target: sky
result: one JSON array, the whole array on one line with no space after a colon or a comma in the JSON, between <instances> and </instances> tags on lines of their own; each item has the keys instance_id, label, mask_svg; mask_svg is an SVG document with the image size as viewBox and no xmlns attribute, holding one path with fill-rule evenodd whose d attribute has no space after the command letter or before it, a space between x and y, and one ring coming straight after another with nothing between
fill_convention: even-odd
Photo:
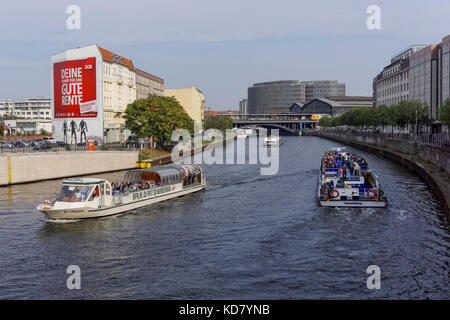
<instances>
[{"instance_id":1,"label":"sky","mask_svg":"<svg viewBox=\"0 0 450 320\"><path fill-rule=\"evenodd\" d=\"M50 59L53 54L72 48L96 44L132 60L136 67L163 78L167 89L195 86L205 93L206 107L216 110L238 109L240 99L247 98L247 88L254 83L279 80L335 80L346 83L346 95L372 95L372 80L389 62L392 56L412 44L426 44L439 43L444 36L450 34L450 0L418 0L391 1L371 0L318 0L312 1L292 0L226 0L164 0L90 1L70 0L10 1L2 0L0 8L0 100L50 96ZM369 5L378 5L381 11L381 30L368 30L366 21L370 15L365 11ZM81 10L81 28L72 30L65 26L70 14L66 13L68 5L78 5Z\"/></svg>"}]
</instances>

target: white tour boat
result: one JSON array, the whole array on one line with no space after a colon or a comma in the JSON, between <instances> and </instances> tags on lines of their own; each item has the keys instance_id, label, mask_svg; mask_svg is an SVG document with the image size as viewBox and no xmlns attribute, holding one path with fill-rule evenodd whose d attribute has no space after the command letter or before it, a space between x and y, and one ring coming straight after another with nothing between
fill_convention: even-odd
<instances>
[{"instance_id":1,"label":"white tour boat","mask_svg":"<svg viewBox=\"0 0 450 320\"><path fill-rule=\"evenodd\" d=\"M247 128L233 128L233 132L239 140L240 139L245 139L252 135L256 134L256 133L253 129Z\"/></svg>"},{"instance_id":2,"label":"white tour boat","mask_svg":"<svg viewBox=\"0 0 450 320\"><path fill-rule=\"evenodd\" d=\"M281 145L282 141L280 136L269 136L264 138L264 146L267 147L277 146Z\"/></svg>"},{"instance_id":3,"label":"white tour boat","mask_svg":"<svg viewBox=\"0 0 450 320\"><path fill-rule=\"evenodd\" d=\"M162 166L158 168L137 169L126 172L123 183L112 183L104 179L96 178L72 178L63 181L61 192L54 201L45 200L43 204L38 205L37 209L51 219L72 219L95 218L117 214L134 209L195 192L205 188L206 180L199 165L182 165L180 166Z\"/></svg>"},{"instance_id":4,"label":"white tour boat","mask_svg":"<svg viewBox=\"0 0 450 320\"><path fill-rule=\"evenodd\" d=\"M318 198L321 206L332 207L358 207L365 208L369 207L384 208L387 203L387 199L381 186L378 182L375 175L370 171L365 160L358 155L358 159L356 159L356 154L348 151L344 148L334 148L326 152L321 162L321 168L319 172L318 187ZM350 169L346 166L350 163ZM343 163L347 164L343 168Z\"/></svg>"}]
</instances>

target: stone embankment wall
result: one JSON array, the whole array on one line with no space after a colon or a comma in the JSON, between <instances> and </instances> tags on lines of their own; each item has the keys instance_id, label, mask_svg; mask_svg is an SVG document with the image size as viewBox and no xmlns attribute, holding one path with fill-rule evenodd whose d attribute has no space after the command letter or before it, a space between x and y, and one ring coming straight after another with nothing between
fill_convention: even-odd
<instances>
[{"instance_id":1,"label":"stone embankment wall","mask_svg":"<svg viewBox=\"0 0 450 320\"><path fill-rule=\"evenodd\" d=\"M13 184L30 182L85 175L106 172L130 169L135 168L138 155L138 151L100 151L90 152L47 152L28 154L6 154L0 156L0 186Z\"/></svg>"}]
</instances>

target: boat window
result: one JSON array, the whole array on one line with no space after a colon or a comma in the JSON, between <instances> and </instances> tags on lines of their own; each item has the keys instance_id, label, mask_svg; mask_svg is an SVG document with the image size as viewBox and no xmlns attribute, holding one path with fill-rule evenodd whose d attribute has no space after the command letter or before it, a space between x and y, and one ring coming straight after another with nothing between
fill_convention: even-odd
<instances>
[{"instance_id":1,"label":"boat window","mask_svg":"<svg viewBox=\"0 0 450 320\"><path fill-rule=\"evenodd\" d=\"M57 199L57 201L66 202L81 202L86 200L88 196L92 189L92 186L77 186L63 185L62 189Z\"/></svg>"},{"instance_id":2,"label":"boat window","mask_svg":"<svg viewBox=\"0 0 450 320\"><path fill-rule=\"evenodd\" d=\"M99 195L99 186L97 185L89 198L88 202L89 201L93 201L95 197L98 197Z\"/></svg>"},{"instance_id":3,"label":"boat window","mask_svg":"<svg viewBox=\"0 0 450 320\"><path fill-rule=\"evenodd\" d=\"M106 195L110 195L110 194L111 189L110 191L110 185L108 184L106 184Z\"/></svg>"}]
</instances>

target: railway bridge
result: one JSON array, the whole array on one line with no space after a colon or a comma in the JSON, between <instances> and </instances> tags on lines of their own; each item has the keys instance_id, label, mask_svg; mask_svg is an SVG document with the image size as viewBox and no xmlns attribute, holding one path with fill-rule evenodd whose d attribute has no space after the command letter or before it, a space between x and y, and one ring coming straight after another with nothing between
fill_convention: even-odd
<instances>
[{"instance_id":1,"label":"railway bridge","mask_svg":"<svg viewBox=\"0 0 450 320\"><path fill-rule=\"evenodd\" d=\"M320 118L320 114L304 113L299 114L289 113L284 114L232 114L233 126L239 128L243 128L243 127L256 129L260 128L271 129L280 129L280 134L291 135L298 135L304 128L315 128Z\"/></svg>"}]
</instances>

